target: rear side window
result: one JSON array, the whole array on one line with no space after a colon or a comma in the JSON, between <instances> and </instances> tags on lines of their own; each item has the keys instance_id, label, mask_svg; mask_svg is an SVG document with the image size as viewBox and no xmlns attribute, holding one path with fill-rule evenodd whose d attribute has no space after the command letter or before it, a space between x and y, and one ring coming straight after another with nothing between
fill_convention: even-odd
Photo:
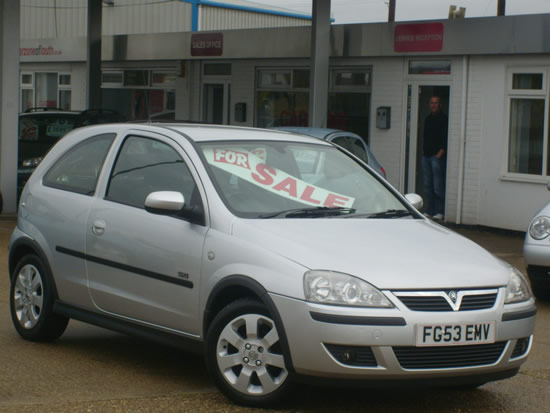
<instances>
[{"instance_id":1,"label":"rear side window","mask_svg":"<svg viewBox=\"0 0 550 413\"><path fill-rule=\"evenodd\" d=\"M115 164L110 180L106 198L112 201L141 208L144 207L145 199L150 193L158 191L175 191L183 194L186 204L191 204L195 202L193 196L197 197L196 185L186 164L176 150L166 143L153 139L134 136L130 136L124 141Z\"/></svg>"},{"instance_id":2,"label":"rear side window","mask_svg":"<svg viewBox=\"0 0 550 413\"><path fill-rule=\"evenodd\" d=\"M361 141L356 138L352 137L346 137L340 136L342 137L337 137L332 140L332 144L333 143L342 147L348 150L360 159L366 163L368 163L368 156L364 147Z\"/></svg>"},{"instance_id":3,"label":"rear side window","mask_svg":"<svg viewBox=\"0 0 550 413\"><path fill-rule=\"evenodd\" d=\"M63 155L46 174L43 180L43 184L49 187L78 193L86 195L93 195L97 184L97 181L107 154L111 146L116 134L107 134L97 135L82 142Z\"/></svg>"}]
</instances>

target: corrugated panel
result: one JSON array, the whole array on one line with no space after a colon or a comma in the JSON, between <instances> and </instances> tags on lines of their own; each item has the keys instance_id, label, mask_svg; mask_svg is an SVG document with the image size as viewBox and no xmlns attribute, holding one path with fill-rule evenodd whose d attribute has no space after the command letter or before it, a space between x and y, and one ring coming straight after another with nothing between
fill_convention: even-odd
<instances>
[{"instance_id":1,"label":"corrugated panel","mask_svg":"<svg viewBox=\"0 0 550 413\"><path fill-rule=\"evenodd\" d=\"M199 14L199 29L203 31L212 30L239 29L276 27L301 26L310 26L311 20L250 12L212 7L201 6Z\"/></svg>"},{"instance_id":2,"label":"corrugated panel","mask_svg":"<svg viewBox=\"0 0 550 413\"><path fill-rule=\"evenodd\" d=\"M178 1L164 2L153 2L150 0L115 0L115 6L104 6L103 11L103 35L131 34L154 33L175 32L183 32L191 30L192 8L190 4Z\"/></svg>"},{"instance_id":3,"label":"corrugated panel","mask_svg":"<svg viewBox=\"0 0 550 413\"><path fill-rule=\"evenodd\" d=\"M153 2L149 0L115 0L115 6L103 5L102 30L104 35L153 33L172 32L183 32L191 30L191 5L180 1L160 2ZM87 24L87 0L21 0L20 34L22 39L61 38L85 36Z\"/></svg>"},{"instance_id":4,"label":"corrugated panel","mask_svg":"<svg viewBox=\"0 0 550 413\"><path fill-rule=\"evenodd\" d=\"M20 33L21 39L34 39L79 36L84 35L86 28L86 0L21 0L20 21Z\"/></svg>"}]
</instances>

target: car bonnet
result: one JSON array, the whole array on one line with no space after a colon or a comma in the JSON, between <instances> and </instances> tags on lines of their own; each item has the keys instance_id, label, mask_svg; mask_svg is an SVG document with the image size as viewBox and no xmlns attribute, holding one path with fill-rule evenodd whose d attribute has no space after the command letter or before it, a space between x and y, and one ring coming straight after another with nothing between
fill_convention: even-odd
<instances>
[{"instance_id":1,"label":"car bonnet","mask_svg":"<svg viewBox=\"0 0 550 413\"><path fill-rule=\"evenodd\" d=\"M293 219L238 219L234 222L232 235L270 250L275 253L309 268L337 271L359 277L382 289L407 289L420 290L428 289L500 287L508 283L508 266L480 246L452 231L426 220L400 219L343 219L335 218Z\"/></svg>"}]
</instances>

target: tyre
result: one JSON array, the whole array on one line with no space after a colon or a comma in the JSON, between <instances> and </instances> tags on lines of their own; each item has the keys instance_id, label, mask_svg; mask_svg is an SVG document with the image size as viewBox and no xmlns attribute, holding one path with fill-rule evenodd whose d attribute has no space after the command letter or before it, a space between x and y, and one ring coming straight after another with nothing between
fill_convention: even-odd
<instances>
[{"instance_id":1,"label":"tyre","mask_svg":"<svg viewBox=\"0 0 550 413\"><path fill-rule=\"evenodd\" d=\"M18 263L11 277L10 296L10 305L12 320L17 331L23 338L33 341L51 341L57 339L65 331L69 318L53 313L54 295L54 288L52 278L41 260L35 255L25 255Z\"/></svg>"},{"instance_id":2,"label":"tyre","mask_svg":"<svg viewBox=\"0 0 550 413\"><path fill-rule=\"evenodd\" d=\"M291 379L286 366L279 335L275 323L264 305L257 301L249 299L243 299L234 302L222 309L216 316L209 327L206 337L206 350L205 355L207 367L211 376L222 393L239 404L260 407L264 407L276 404L289 391Z\"/></svg>"},{"instance_id":3,"label":"tyre","mask_svg":"<svg viewBox=\"0 0 550 413\"><path fill-rule=\"evenodd\" d=\"M536 283L532 283L531 285L533 293L537 299L544 301L550 301L550 289L541 286Z\"/></svg>"}]
</instances>

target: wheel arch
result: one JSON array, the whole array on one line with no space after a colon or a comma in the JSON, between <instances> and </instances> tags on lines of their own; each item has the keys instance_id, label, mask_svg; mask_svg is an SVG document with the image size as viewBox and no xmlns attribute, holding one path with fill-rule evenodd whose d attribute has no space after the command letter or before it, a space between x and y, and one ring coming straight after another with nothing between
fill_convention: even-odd
<instances>
[{"instance_id":1,"label":"wheel arch","mask_svg":"<svg viewBox=\"0 0 550 413\"><path fill-rule=\"evenodd\" d=\"M294 370L289 346L283 322L277 309L273 301L264 287L255 280L247 276L241 275L233 275L225 278L217 283L211 292L208 298L203 316L203 337L205 337L213 319L225 306L239 299L247 298L254 299L265 305L273 319L277 328L281 342L282 349L285 355L285 363L288 371L294 373Z\"/></svg>"},{"instance_id":2,"label":"wheel arch","mask_svg":"<svg viewBox=\"0 0 550 413\"><path fill-rule=\"evenodd\" d=\"M49 262L43 250L35 241L30 238L18 238L10 247L8 259L8 263L10 282L18 262L25 256L31 254L36 255L41 261L50 276L53 288L53 293L56 300L58 296L55 280L54 280Z\"/></svg>"}]
</instances>

